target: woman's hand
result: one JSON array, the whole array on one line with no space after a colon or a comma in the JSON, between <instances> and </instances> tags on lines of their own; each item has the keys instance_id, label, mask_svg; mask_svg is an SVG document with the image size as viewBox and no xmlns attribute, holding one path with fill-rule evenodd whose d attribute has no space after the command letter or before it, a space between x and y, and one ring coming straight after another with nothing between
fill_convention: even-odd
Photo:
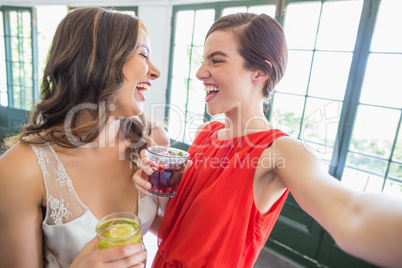
<instances>
[{"instance_id":1,"label":"woman's hand","mask_svg":"<svg viewBox=\"0 0 402 268\"><path fill-rule=\"evenodd\" d=\"M140 168L141 169L137 170L133 176L133 178L135 182L135 186L137 190L146 195L150 195L149 188L150 190L152 186L151 184L148 180L148 176L152 174L154 172L152 168L149 165L149 158L147 157L147 153L145 149L140 152L140 154L141 158L138 160L137 164Z\"/></svg>"},{"instance_id":2,"label":"woman's hand","mask_svg":"<svg viewBox=\"0 0 402 268\"><path fill-rule=\"evenodd\" d=\"M109 248L100 250L96 247L98 247L98 243L96 237L94 239L87 243L78 255L74 261L69 268L104 267L125 267L123 268L130 267L140 268L145 267L143 263L146 259L147 255L144 245L142 243L134 244L129 244L117 247Z\"/></svg>"},{"instance_id":3,"label":"woman's hand","mask_svg":"<svg viewBox=\"0 0 402 268\"><path fill-rule=\"evenodd\" d=\"M154 171L149 165L149 159L147 156L147 150L143 149L140 153L141 159L138 160L137 164L140 168L133 176L133 178L135 182L135 186L137 190L146 195L150 195L149 189L153 188L151 184L148 180L148 176L150 176ZM191 160L187 160L186 165L186 169L187 169L192 166L192 162Z\"/></svg>"}]
</instances>

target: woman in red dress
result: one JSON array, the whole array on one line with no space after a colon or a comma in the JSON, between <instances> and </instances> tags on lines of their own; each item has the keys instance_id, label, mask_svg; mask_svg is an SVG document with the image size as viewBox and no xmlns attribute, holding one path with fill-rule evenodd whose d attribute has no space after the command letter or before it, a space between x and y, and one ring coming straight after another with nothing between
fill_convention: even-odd
<instances>
[{"instance_id":1,"label":"woman in red dress","mask_svg":"<svg viewBox=\"0 0 402 268\"><path fill-rule=\"evenodd\" d=\"M240 13L219 18L212 26L206 36L203 63L197 73L197 78L203 81L206 92L207 111L210 115L225 114L225 123L213 122L201 126L189 151L193 163L184 174L178 192L169 203L159 231L159 248L152 267L252 267L267 239L275 223L289 191L301 207L328 230L340 247L351 254L375 263L388 266L399 266L402 262L400 251L402 247L402 203L392 200L385 196L359 193L349 190L329 174L318 158L299 141L274 128L264 115L263 102L269 95L284 73L287 60L287 46L282 28L275 20L266 15ZM140 177L143 173L137 172L134 178L140 191L147 193L151 185ZM143 169L148 175L153 171L145 165Z\"/></svg>"}]
</instances>

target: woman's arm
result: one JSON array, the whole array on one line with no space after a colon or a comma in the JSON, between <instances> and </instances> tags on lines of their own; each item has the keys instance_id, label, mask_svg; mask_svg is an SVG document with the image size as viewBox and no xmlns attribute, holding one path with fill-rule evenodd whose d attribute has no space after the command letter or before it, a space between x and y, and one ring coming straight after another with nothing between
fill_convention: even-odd
<instances>
[{"instance_id":1,"label":"woman's arm","mask_svg":"<svg viewBox=\"0 0 402 268\"><path fill-rule=\"evenodd\" d=\"M299 141L288 137L277 138L275 145L270 150L276 153L276 157L283 158L284 166L276 167L275 171L290 191L300 206L323 226L331 235L339 246L347 252L358 257L377 264L393 267L401 266L402 260L402 200L393 199L382 194L372 194L362 193L350 190L330 175L320 160Z\"/></svg>"},{"instance_id":2,"label":"woman's arm","mask_svg":"<svg viewBox=\"0 0 402 268\"><path fill-rule=\"evenodd\" d=\"M1 231L0 240L0 267L43 267L42 246L42 232L41 228L42 220L42 210L41 212L42 199L45 191L40 168L36 157L31 148L27 145L23 143L18 143L7 151L0 159L0 226Z\"/></svg>"}]
</instances>

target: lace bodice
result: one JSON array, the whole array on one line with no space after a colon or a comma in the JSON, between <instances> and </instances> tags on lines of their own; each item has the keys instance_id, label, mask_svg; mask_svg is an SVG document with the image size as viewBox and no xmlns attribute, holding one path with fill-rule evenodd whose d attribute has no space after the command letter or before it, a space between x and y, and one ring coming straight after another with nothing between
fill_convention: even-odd
<instances>
[{"instance_id":1,"label":"lace bodice","mask_svg":"<svg viewBox=\"0 0 402 268\"><path fill-rule=\"evenodd\" d=\"M42 224L42 228L44 235L44 259L46 267L68 267L82 249L82 247L96 236L95 229L98 220L88 208L79 198L74 190L73 183L53 148L49 143L44 145L31 145L31 146L37 157L43 176L44 183L46 190L46 214ZM148 196L138 199L138 212L141 223L142 236L148 231L153 221L156 214L158 205L157 200L154 196Z\"/></svg>"}]
</instances>

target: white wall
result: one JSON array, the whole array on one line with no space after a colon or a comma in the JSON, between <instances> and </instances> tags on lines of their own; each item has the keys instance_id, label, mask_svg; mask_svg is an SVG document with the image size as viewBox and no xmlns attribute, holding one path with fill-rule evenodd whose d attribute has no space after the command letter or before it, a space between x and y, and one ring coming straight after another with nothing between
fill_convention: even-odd
<instances>
[{"instance_id":1,"label":"white wall","mask_svg":"<svg viewBox=\"0 0 402 268\"><path fill-rule=\"evenodd\" d=\"M153 82L151 89L146 94L147 101L144 106L145 113L154 120L163 121L165 109L167 83L168 77L169 53L170 42L171 22L171 5L167 4L163 4L159 5L142 5L138 7L138 17L143 21L149 32L150 36L152 51L151 59L156 67L161 71L161 77Z\"/></svg>"}]
</instances>

